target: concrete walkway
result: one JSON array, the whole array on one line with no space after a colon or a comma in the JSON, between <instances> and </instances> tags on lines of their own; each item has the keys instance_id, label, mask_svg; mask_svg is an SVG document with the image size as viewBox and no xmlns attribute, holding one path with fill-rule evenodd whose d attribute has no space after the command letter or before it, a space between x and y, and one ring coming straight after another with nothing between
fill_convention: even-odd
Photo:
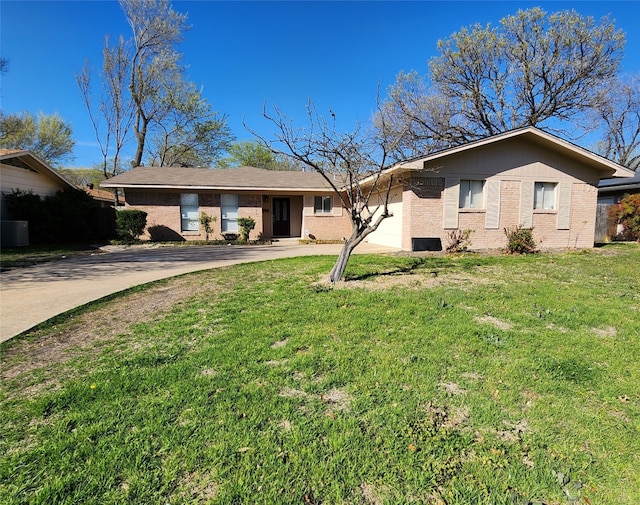
<instances>
[{"instance_id":1,"label":"concrete walkway","mask_svg":"<svg viewBox=\"0 0 640 505\"><path fill-rule=\"evenodd\" d=\"M175 247L147 246L133 247L111 246L89 256L81 256L9 270L0 274L0 342L7 340L59 314L111 294L145 283L182 274L235 264L299 256L320 255L337 255L342 247L338 244L324 245L300 245L295 241L286 240L263 246L191 246ZM364 243L356 249L354 254L392 252L396 249Z\"/></svg>"}]
</instances>

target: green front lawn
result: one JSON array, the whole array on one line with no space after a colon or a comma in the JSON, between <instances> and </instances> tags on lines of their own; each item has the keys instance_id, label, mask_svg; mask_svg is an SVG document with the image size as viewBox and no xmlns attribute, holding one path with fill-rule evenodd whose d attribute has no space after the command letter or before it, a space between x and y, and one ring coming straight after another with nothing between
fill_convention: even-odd
<instances>
[{"instance_id":1,"label":"green front lawn","mask_svg":"<svg viewBox=\"0 0 640 505\"><path fill-rule=\"evenodd\" d=\"M640 504L640 246L630 244L586 252L526 257L463 256L452 258L356 256L349 265L347 285L332 289L316 282L331 268L333 257L301 258L238 266L187 276L193 295L157 317L149 317L112 335L108 321L94 325L86 341L60 359L32 363L19 350L58 345L74 322L3 345L0 415L0 503L184 504L188 503L335 504L438 503L455 504ZM108 304L127 304L127 297L104 302Z\"/></svg>"}]
</instances>

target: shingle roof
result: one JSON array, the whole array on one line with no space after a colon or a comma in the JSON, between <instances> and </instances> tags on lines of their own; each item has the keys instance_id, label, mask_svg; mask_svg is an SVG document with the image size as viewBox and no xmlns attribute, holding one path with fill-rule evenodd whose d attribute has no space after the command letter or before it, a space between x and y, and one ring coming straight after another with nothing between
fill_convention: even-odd
<instances>
[{"instance_id":1,"label":"shingle roof","mask_svg":"<svg viewBox=\"0 0 640 505\"><path fill-rule=\"evenodd\" d=\"M12 149L0 148L0 156L2 156L19 153L25 152L24 150L20 149Z\"/></svg>"},{"instance_id":2,"label":"shingle roof","mask_svg":"<svg viewBox=\"0 0 640 505\"><path fill-rule=\"evenodd\" d=\"M114 201L114 194L110 191L92 188L86 187L78 187L86 193L93 198L97 200L107 201L111 202Z\"/></svg>"},{"instance_id":3,"label":"shingle roof","mask_svg":"<svg viewBox=\"0 0 640 505\"><path fill-rule=\"evenodd\" d=\"M636 189L640 188L640 169L637 169L633 177L620 179L622 178L607 179L601 180L598 186L600 192L615 191L620 191L630 189Z\"/></svg>"},{"instance_id":4,"label":"shingle roof","mask_svg":"<svg viewBox=\"0 0 640 505\"><path fill-rule=\"evenodd\" d=\"M327 182L317 172L285 171L274 171L251 167L242 167L231 169L215 169L168 167L136 167L129 171L118 175L101 183L101 187L176 189L227 189L250 190L327 190L331 189Z\"/></svg>"}]
</instances>

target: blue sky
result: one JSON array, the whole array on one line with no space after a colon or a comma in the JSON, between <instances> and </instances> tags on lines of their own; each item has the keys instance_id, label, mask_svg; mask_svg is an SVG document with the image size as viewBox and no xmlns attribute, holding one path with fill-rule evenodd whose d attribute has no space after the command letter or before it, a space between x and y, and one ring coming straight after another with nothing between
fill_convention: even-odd
<instances>
[{"instance_id":1,"label":"blue sky","mask_svg":"<svg viewBox=\"0 0 640 505\"><path fill-rule=\"evenodd\" d=\"M330 108L336 113L338 129L351 130L357 121L366 122L374 112L378 87L383 95L400 70L416 70L424 74L429 59L436 55L436 42L461 28L479 22L497 24L503 16L538 5L550 12L570 8L597 18L609 14L628 35L623 72L634 74L640 72L640 1L444 1L394 2L284 1L173 1L174 10L188 13L191 27L179 49L188 67L188 78L203 88L205 96L216 110L229 116L229 125L240 141L252 139L242 122L268 137L273 128L262 117L263 103L276 105L303 125L306 102L310 97L322 114ZM9 72L0 77L0 107L4 113L29 112L58 113L72 125L76 145L74 166L92 166L101 158L75 81L75 73L81 70L86 59L98 70L101 64L101 51L105 35L130 37L130 31L116 0L57 1L1 0L0 5L0 53L10 61Z\"/></svg>"}]
</instances>

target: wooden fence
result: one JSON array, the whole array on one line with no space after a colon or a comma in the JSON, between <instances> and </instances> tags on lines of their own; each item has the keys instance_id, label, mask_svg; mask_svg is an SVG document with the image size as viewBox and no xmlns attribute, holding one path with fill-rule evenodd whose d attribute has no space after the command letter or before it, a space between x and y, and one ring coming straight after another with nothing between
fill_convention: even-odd
<instances>
[{"instance_id":1,"label":"wooden fence","mask_svg":"<svg viewBox=\"0 0 640 505\"><path fill-rule=\"evenodd\" d=\"M617 234L615 221L609 217L609 209L613 206L610 204L598 204L597 206L595 230L595 243L602 243L610 240L614 240Z\"/></svg>"}]
</instances>

